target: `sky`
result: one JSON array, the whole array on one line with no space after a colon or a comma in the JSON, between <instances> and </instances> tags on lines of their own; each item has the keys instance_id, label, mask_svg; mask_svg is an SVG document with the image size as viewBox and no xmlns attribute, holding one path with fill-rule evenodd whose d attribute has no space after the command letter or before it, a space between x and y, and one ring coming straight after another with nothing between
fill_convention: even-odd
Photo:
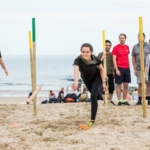
<instances>
[{"instance_id":1,"label":"sky","mask_svg":"<svg viewBox=\"0 0 150 150\"><path fill-rule=\"evenodd\" d=\"M118 36L120 33L124 33L127 35L127 39L126 43L130 48L132 50L133 45L137 43L137 35L139 31L139 27L138 18L141 16L143 19L143 31L145 32L147 42L150 38L150 0L12 0L0 0L0 50L3 56L8 55L29 55L28 31L32 31L32 17L36 18L36 49L37 55L66 55L80 54L80 48L83 43L89 43L93 44L94 52L96 55L103 50L102 41L102 31L104 30L106 33L106 39L109 39L111 41L113 46L119 43Z\"/></svg>"}]
</instances>

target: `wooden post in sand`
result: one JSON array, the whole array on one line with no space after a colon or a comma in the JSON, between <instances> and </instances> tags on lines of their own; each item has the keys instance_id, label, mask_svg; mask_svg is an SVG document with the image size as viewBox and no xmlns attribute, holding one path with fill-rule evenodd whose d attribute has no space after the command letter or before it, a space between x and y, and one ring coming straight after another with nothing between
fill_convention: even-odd
<instances>
[{"instance_id":1,"label":"wooden post in sand","mask_svg":"<svg viewBox=\"0 0 150 150\"><path fill-rule=\"evenodd\" d=\"M33 49L33 65L32 63L33 67L33 91L32 92L36 90L36 37L35 22L35 18L32 18L32 35ZM33 100L33 104L34 116L38 115L37 114L36 103L36 95Z\"/></svg>"},{"instance_id":2,"label":"wooden post in sand","mask_svg":"<svg viewBox=\"0 0 150 150\"><path fill-rule=\"evenodd\" d=\"M30 62L31 74L31 78L32 90L32 94L34 92L33 83L33 56L32 43L32 38L31 31L28 32L29 42L29 48L30 58Z\"/></svg>"},{"instance_id":3,"label":"wooden post in sand","mask_svg":"<svg viewBox=\"0 0 150 150\"><path fill-rule=\"evenodd\" d=\"M106 55L106 49L105 36L105 31L102 31L102 35L103 47L103 55ZM106 58L103 60L104 68L105 72L106 74L105 74L107 78L107 69ZM106 90L104 98L105 104L106 106L108 103L108 94Z\"/></svg>"},{"instance_id":4,"label":"wooden post in sand","mask_svg":"<svg viewBox=\"0 0 150 150\"><path fill-rule=\"evenodd\" d=\"M145 92L145 75L144 60L144 56L143 43L144 45L143 41L144 43L143 38L143 28L142 17L139 17L139 29L140 43L140 60L141 74L141 78L142 82L141 80L142 88L142 103L143 113L143 117L146 118L146 107Z\"/></svg>"}]
</instances>

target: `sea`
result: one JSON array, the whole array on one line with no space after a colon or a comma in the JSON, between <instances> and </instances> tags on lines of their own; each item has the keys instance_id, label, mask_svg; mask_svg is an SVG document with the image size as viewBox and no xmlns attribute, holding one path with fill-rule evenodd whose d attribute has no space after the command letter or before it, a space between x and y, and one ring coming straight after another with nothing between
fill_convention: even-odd
<instances>
[{"instance_id":1,"label":"sea","mask_svg":"<svg viewBox=\"0 0 150 150\"><path fill-rule=\"evenodd\" d=\"M73 65L74 59L78 56L76 55L50 55L42 56L44 55L40 56L36 56L36 74L37 86L41 86L42 88L40 94L39 92L39 96L43 96L48 95L47 91L51 90L58 91L63 87L67 90L71 90L71 86L74 82L73 81L73 72L74 74ZM30 55L22 56L16 55L18 56L2 56L9 74L10 75L6 76L2 68L0 68L0 97L14 97L18 96L23 97L28 95L32 88L31 85L31 76L30 59ZM136 78L133 71L132 64L130 64L131 74L132 83L129 85L135 87L137 86L136 82Z\"/></svg>"}]
</instances>

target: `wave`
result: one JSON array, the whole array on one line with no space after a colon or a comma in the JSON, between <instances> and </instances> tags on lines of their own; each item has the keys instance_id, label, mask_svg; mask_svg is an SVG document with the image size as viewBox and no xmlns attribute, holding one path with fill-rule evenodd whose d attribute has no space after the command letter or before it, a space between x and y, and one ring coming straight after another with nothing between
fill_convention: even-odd
<instances>
[{"instance_id":1,"label":"wave","mask_svg":"<svg viewBox=\"0 0 150 150\"><path fill-rule=\"evenodd\" d=\"M0 83L1 86L9 86L20 85L18 86L24 85L31 86L31 84L18 83Z\"/></svg>"}]
</instances>

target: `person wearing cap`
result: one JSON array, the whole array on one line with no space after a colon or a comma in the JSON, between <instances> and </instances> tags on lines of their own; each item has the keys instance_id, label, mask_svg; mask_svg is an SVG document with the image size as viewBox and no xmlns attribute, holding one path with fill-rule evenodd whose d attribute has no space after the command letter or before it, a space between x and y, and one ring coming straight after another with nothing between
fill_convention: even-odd
<instances>
[{"instance_id":1,"label":"person wearing cap","mask_svg":"<svg viewBox=\"0 0 150 150\"><path fill-rule=\"evenodd\" d=\"M2 58L1 51L0 54L0 64L3 69L4 70L6 75L8 75L8 72L5 66L4 62Z\"/></svg>"},{"instance_id":2,"label":"person wearing cap","mask_svg":"<svg viewBox=\"0 0 150 150\"><path fill-rule=\"evenodd\" d=\"M140 46L139 42L133 46L132 53L132 64L134 69L134 73L137 78L138 90L138 96L139 98L138 103L139 105L142 104L141 101L141 92L142 94L141 88L142 84L141 83L141 68L140 63L141 65L140 56ZM144 57L144 68L146 64L146 60L149 53L150 55L150 44L147 42L145 42L145 35L143 32L143 41ZM150 81L146 81L145 79L146 85L147 97L145 98L149 101L150 99ZM140 37L138 33L138 41L140 41Z\"/></svg>"}]
</instances>

